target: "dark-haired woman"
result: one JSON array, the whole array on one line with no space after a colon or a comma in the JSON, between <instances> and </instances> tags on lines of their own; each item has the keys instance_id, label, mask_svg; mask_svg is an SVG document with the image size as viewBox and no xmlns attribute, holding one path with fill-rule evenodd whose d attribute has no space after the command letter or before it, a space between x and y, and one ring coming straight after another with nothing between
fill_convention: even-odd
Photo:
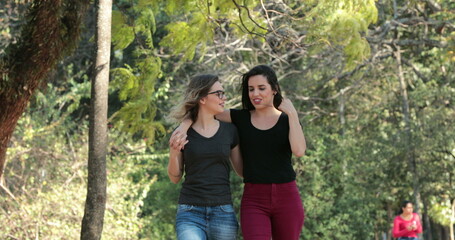
<instances>
[{"instance_id":1,"label":"dark-haired woman","mask_svg":"<svg viewBox=\"0 0 455 240\"><path fill-rule=\"evenodd\" d=\"M243 109L239 110L232 109L216 115L217 119L226 122L232 122L238 129L243 160L244 190L241 205L241 227L244 240L268 239L281 240L299 240L304 221L304 209L295 180L296 174L292 166L291 159L293 154L298 157L303 156L306 149L306 143L296 110L290 100L282 97L276 74L273 69L265 65L260 65L253 68L242 76L242 101ZM174 133L170 143L182 147L185 143L184 132L192 122L185 120Z\"/></svg>"},{"instance_id":2,"label":"dark-haired woman","mask_svg":"<svg viewBox=\"0 0 455 240\"><path fill-rule=\"evenodd\" d=\"M223 88L216 75L200 75L191 79L187 88L184 101L173 113L174 117L180 121L186 117L190 118L194 123L188 131L188 142L183 150L170 146L170 154L168 168L168 176L172 182L178 183L185 173L185 178L180 193L178 209L176 219L176 231L178 240L204 240L208 239L219 240L231 240L236 239L238 228L238 223L232 203L229 178L231 163L238 175L242 177L242 162L239 148L237 131L234 125L216 120L214 116L223 112L225 99Z\"/></svg>"},{"instance_id":3,"label":"dark-haired woman","mask_svg":"<svg viewBox=\"0 0 455 240\"><path fill-rule=\"evenodd\" d=\"M399 215L395 217L393 227L393 231L392 229L393 236L399 240L418 240L418 234L422 232L422 228L419 215L413 212L413 206L412 202L408 201L403 201L401 205L401 209Z\"/></svg>"}]
</instances>

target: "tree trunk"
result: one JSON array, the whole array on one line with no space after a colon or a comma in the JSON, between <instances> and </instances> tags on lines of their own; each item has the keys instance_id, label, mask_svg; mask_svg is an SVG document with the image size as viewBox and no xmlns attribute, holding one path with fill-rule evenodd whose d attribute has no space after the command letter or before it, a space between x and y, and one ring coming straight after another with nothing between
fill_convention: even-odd
<instances>
[{"instance_id":1,"label":"tree trunk","mask_svg":"<svg viewBox=\"0 0 455 240\"><path fill-rule=\"evenodd\" d=\"M424 230L426 234L426 239L429 240L433 240L433 231L429 215L428 214L428 207L426 206L429 206L427 198L423 198L423 209L425 214L423 214L423 219L425 228L424 229Z\"/></svg>"},{"instance_id":2,"label":"tree trunk","mask_svg":"<svg viewBox=\"0 0 455 240\"><path fill-rule=\"evenodd\" d=\"M346 121L345 116L345 106L346 102L345 97L344 95L346 90L345 89L341 89L339 93L339 108L338 110L340 119L341 129L341 133L340 133L343 137L345 134Z\"/></svg>"},{"instance_id":3,"label":"tree trunk","mask_svg":"<svg viewBox=\"0 0 455 240\"><path fill-rule=\"evenodd\" d=\"M454 225L453 221L451 221L449 226L450 232L449 230L450 234L450 240L454 240L455 238L454 229ZM452 202L452 207L451 212L452 210L452 215L451 219L455 219L455 198Z\"/></svg>"},{"instance_id":4,"label":"tree trunk","mask_svg":"<svg viewBox=\"0 0 455 240\"><path fill-rule=\"evenodd\" d=\"M5 51L6 55L0 60L0 101L1 105L0 112L0 179L2 179L6 161L6 153L9 141L16 126L18 120L24 111L31 97L39 86L45 85L47 75L63 56L73 50L78 37L83 14L89 4L89 0L76 1L50 0L35 0L30 5L30 9L26 16L27 21L22 30L21 35L17 43L9 45Z\"/></svg>"},{"instance_id":5,"label":"tree trunk","mask_svg":"<svg viewBox=\"0 0 455 240\"><path fill-rule=\"evenodd\" d=\"M402 66L401 53L401 49L399 45L394 45L395 49L395 57L397 61L398 69L398 75L399 81L400 91L402 98L402 110L404 118L405 126L406 157L409 165L409 169L412 175L412 181L414 193L414 200L416 212L419 212L419 209L421 201L419 181L419 176L417 170L417 166L413 152L413 147L410 116L408 95L407 92L407 85L404 76Z\"/></svg>"},{"instance_id":6,"label":"tree trunk","mask_svg":"<svg viewBox=\"0 0 455 240\"><path fill-rule=\"evenodd\" d=\"M388 219L392 222L393 222L394 216L394 215L391 204L388 201L387 204L387 213ZM392 230L390 227L389 229L386 236L387 236L386 240L392 240Z\"/></svg>"},{"instance_id":7,"label":"tree trunk","mask_svg":"<svg viewBox=\"0 0 455 240\"><path fill-rule=\"evenodd\" d=\"M112 0L99 0L94 3L97 13L96 35L95 37L97 46L95 67L92 80L89 138L88 180L85 210L81 230L81 239L97 240L101 239L103 227L106 201L106 188L107 184L106 169L107 139L107 124L108 94L110 55L112 6Z\"/></svg>"},{"instance_id":8,"label":"tree trunk","mask_svg":"<svg viewBox=\"0 0 455 240\"><path fill-rule=\"evenodd\" d=\"M449 240L450 236L449 237L450 232L449 234L449 228L445 226L442 226L443 231L443 235L442 239L446 239Z\"/></svg>"}]
</instances>

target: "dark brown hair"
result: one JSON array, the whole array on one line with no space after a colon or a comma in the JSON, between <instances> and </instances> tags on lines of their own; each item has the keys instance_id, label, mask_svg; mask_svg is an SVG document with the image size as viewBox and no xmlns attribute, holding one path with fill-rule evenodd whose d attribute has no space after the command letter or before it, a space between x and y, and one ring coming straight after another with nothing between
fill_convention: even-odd
<instances>
[{"instance_id":1,"label":"dark brown hair","mask_svg":"<svg viewBox=\"0 0 455 240\"><path fill-rule=\"evenodd\" d=\"M266 65L258 65L253 68L246 73L242 75L242 82L241 86L242 98L242 103L243 109L253 110L255 109L254 105L250 102L249 95L248 82L250 77L258 75L263 75L271 86L272 90L276 92L273 103L274 107L277 108L281 103L283 98L281 92L280 88L275 71L270 67Z\"/></svg>"}]
</instances>

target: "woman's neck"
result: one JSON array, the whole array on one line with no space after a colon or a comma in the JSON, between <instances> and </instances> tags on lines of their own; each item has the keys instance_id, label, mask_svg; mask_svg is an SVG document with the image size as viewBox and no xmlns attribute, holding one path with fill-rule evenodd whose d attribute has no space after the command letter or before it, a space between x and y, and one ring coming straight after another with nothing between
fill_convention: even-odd
<instances>
[{"instance_id":1,"label":"woman's neck","mask_svg":"<svg viewBox=\"0 0 455 240\"><path fill-rule=\"evenodd\" d=\"M192 126L202 130L209 129L214 126L218 124L218 121L216 120L214 115L208 114L204 114L200 112L199 111L198 117L196 121Z\"/></svg>"},{"instance_id":2,"label":"woman's neck","mask_svg":"<svg viewBox=\"0 0 455 240\"><path fill-rule=\"evenodd\" d=\"M257 109L253 110L253 112L256 116L260 117L264 117L278 115L282 113L277 109L274 107L266 107L268 108Z\"/></svg>"},{"instance_id":3,"label":"woman's neck","mask_svg":"<svg viewBox=\"0 0 455 240\"><path fill-rule=\"evenodd\" d=\"M412 217L412 213L402 213L401 216L405 219L407 220Z\"/></svg>"}]
</instances>

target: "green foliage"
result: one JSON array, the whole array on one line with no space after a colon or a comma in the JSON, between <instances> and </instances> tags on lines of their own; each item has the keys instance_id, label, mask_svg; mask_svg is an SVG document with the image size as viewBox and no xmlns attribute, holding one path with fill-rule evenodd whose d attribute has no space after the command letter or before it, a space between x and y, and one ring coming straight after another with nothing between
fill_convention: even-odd
<instances>
[{"instance_id":1,"label":"green foliage","mask_svg":"<svg viewBox=\"0 0 455 240\"><path fill-rule=\"evenodd\" d=\"M156 153L150 154L151 149L143 148L141 151L129 156L125 156L126 161L134 165L134 169L128 170L129 177L134 183L142 186L143 188L141 195L141 207L139 215L145 224L137 234L139 239L174 239L175 233L174 226L177 200L180 187L170 182L167 176L167 165L168 153Z\"/></svg>"},{"instance_id":2,"label":"green foliage","mask_svg":"<svg viewBox=\"0 0 455 240\"><path fill-rule=\"evenodd\" d=\"M161 123L154 120L156 115L156 105L153 103L156 81L161 75L161 59L154 54L153 34L156 30L155 17L153 11L153 2L149 1L140 1L135 5L129 9L113 10L112 35L112 40L118 52L123 51L128 47L134 46L133 55L135 59L131 63L125 62L123 67L119 67L112 69L112 73L113 79L110 90L112 92L118 92L118 99L123 102L123 105L110 119L123 131L133 136L141 135L141 138L146 139L150 145L155 139L156 132L164 133L164 128ZM140 45L132 45L136 41L144 43Z\"/></svg>"},{"instance_id":3,"label":"green foliage","mask_svg":"<svg viewBox=\"0 0 455 240\"><path fill-rule=\"evenodd\" d=\"M443 196L442 201L441 199L439 203L436 198L433 198L429 201L431 201L431 207L429 211L429 215L438 223L444 226L449 226L454 224L455 222L455 216L453 212L452 204L448 196Z\"/></svg>"},{"instance_id":4,"label":"green foliage","mask_svg":"<svg viewBox=\"0 0 455 240\"><path fill-rule=\"evenodd\" d=\"M72 91L62 91L56 88L44 97L40 92L32 103L31 108L18 123L18 128L13 137L14 143L8 150L8 155L11 162L5 173L6 185L11 191L12 195L1 195L1 208L6 214L0 214L0 218L4 225L0 234L0 238L7 239L13 236L20 239L26 239L39 238L44 236L50 238L72 238L79 235L84 197L79 196L84 187L83 158L87 152L86 140L84 136L87 130L84 126L76 126L78 124L66 118L78 103L79 96L83 96L85 86L71 82ZM67 109L68 113L61 113L62 109ZM77 93L78 97L73 96Z\"/></svg>"},{"instance_id":5,"label":"green foliage","mask_svg":"<svg viewBox=\"0 0 455 240\"><path fill-rule=\"evenodd\" d=\"M125 20L125 17L118 11L113 11L112 14L112 40L111 38L112 43L115 47L114 50L120 49L124 49L125 48L131 44L135 37L134 34L134 30L132 27L128 26Z\"/></svg>"},{"instance_id":6,"label":"green foliage","mask_svg":"<svg viewBox=\"0 0 455 240\"><path fill-rule=\"evenodd\" d=\"M197 50L200 55L204 55L207 44L214 41L215 30L219 28L224 28L231 25L236 27L231 29L236 36L241 37L250 32L265 33L265 24L262 20L259 26L252 20L260 17L258 12L252 10L257 3L253 1L244 1L242 7L237 8L232 1L224 0L220 1L214 1L209 4L203 3L199 1L186 1L186 11L183 15L184 20L169 23L166 27L168 33L160 42L161 46L168 47L173 54L183 54L181 61L192 60ZM167 14L172 15L182 12L175 9L175 5L178 1L169 1Z\"/></svg>"},{"instance_id":7,"label":"green foliage","mask_svg":"<svg viewBox=\"0 0 455 240\"><path fill-rule=\"evenodd\" d=\"M0 236L3 240L12 237L23 239L45 238L50 239L76 239L80 234L80 224L83 214L86 186L85 157L88 153L86 148L82 147L80 151L74 154L75 159L55 159L60 167L57 171L50 173L42 164L37 168L32 168L33 172L37 171L40 175L36 176L28 176L22 192L18 189L12 193L17 196L13 200L5 194L0 197L4 214L0 214L0 219L3 224ZM108 164L108 194L103 236L107 239L129 239L133 236L137 235L139 231L147 225L139 216L147 188L153 182L134 182L128 176L130 172L137 168L133 162L123 161L120 156L112 157ZM84 135L80 135L74 143L86 145ZM70 148L68 144L56 147L61 150L54 153L64 155L60 151ZM8 177L12 178L20 173L15 170L6 173ZM47 135L47 138L51 138L55 141L63 141L53 135ZM44 151L46 150L35 146L35 151ZM31 161L34 156L24 156ZM120 136L111 136L120 139L125 139ZM34 166L30 162L27 166ZM14 152L17 148L12 148Z\"/></svg>"},{"instance_id":8,"label":"green foliage","mask_svg":"<svg viewBox=\"0 0 455 240\"><path fill-rule=\"evenodd\" d=\"M205 15L201 14L196 14L193 18L192 22L188 23L184 22L179 22L173 23L167 26L169 33L166 37L163 38L161 45L170 48L173 54L178 54L183 52L183 60L191 60L194 56L197 47L201 44L202 54L207 42L213 38L213 26L209 25L211 24L205 20Z\"/></svg>"},{"instance_id":9,"label":"green foliage","mask_svg":"<svg viewBox=\"0 0 455 240\"><path fill-rule=\"evenodd\" d=\"M154 121L156 114L156 106L154 103L154 90L155 82L161 73L160 68L161 62L159 58L154 58L150 57L137 61L135 70L128 66L125 68L118 68L113 70L114 81L112 83L112 87L119 90L119 96L120 100L127 100L123 107L115 114L114 119L120 128L122 130L133 135L142 131L142 138L146 138L148 143L154 142L156 130L165 135L165 128L158 122Z\"/></svg>"},{"instance_id":10,"label":"green foliage","mask_svg":"<svg viewBox=\"0 0 455 240\"><path fill-rule=\"evenodd\" d=\"M80 234L80 225L83 215L86 187L87 182L86 159L88 155L87 142L87 119L80 122L73 121L69 116L73 111L73 106L79 106L81 97L87 94L87 84L71 82L64 88L60 88L50 85L45 98L41 92L33 101L30 109L19 122L18 130L13 137L15 143L8 150L8 156L12 160L5 173L6 187L10 190L12 195L4 194L0 195L0 220L3 224L0 233L0 239L8 239L12 238L25 239L43 238L48 239L76 239ZM154 182L147 178L137 177L133 178L130 173L141 171L142 167L131 161L122 154L117 153L130 152L134 149L145 149L144 143L136 144L126 144L128 137L124 134L117 131L111 130L110 135L110 154L108 162L108 194L103 236L107 239L129 239L137 234L148 225L140 215L143 205L143 201ZM137 151L133 154L141 155L145 151ZM59 89L66 90L62 93ZM78 97L73 96L77 93Z\"/></svg>"},{"instance_id":11,"label":"green foliage","mask_svg":"<svg viewBox=\"0 0 455 240\"><path fill-rule=\"evenodd\" d=\"M85 191L84 186L79 183L71 183L66 185L52 186L52 189L46 191L34 193L30 195L22 195L17 197L13 202L5 196L1 196L3 204L9 202L8 206L2 206L3 213L0 216L2 223L2 229L0 236L3 239L9 239L13 237L17 239L32 239L36 238L63 239L74 239L74 236L79 236L81 216L83 215L83 202L84 198L80 196L80 193ZM36 186L36 183L30 183L29 186Z\"/></svg>"},{"instance_id":12,"label":"green foliage","mask_svg":"<svg viewBox=\"0 0 455 240\"><path fill-rule=\"evenodd\" d=\"M317 44L312 49L319 52L325 44L329 44L335 47L340 46L344 47L344 52L346 59L346 63L345 70L351 70L370 56L370 47L365 37L369 25L376 22L378 17L377 9L373 0L364 1L360 0L342 0L338 1L318 1L307 3L312 8L308 15L304 20L305 24L310 24L315 27L310 27L307 42L314 43L320 42L323 44Z\"/></svg>"},{"instance_id":13,"label":"green foliage","mask_svg":"<svg viewBox=\"0 0 455 240\"><path fill-rule=\"evenodd\" d=\"M115 114L114 119L123 130L133 135L141 134L143 138L147 138L150 144L154 141L155 131L164 132L159 122L152 121L156 115L156 106L150 103L155 101L153 91L161 86L156 86L158 80L162 75L162 58L156 55L154 42L158 42L159 46L164 48L172 55L180 55L179 64L194 59L196 52L200 57L198 61L202 61L208 45L216 41L218 32L230 32L241 39L250 35L264 42L266 34L270 34L272 30L267 25L273 25L261 16L261 9L258 1L245 1L241 3L225 0L209 3L197 1L168 1L164 2L142 1L129 2L128 7L122 8L123 4L117 4L121 7L113 13L113 43L118 51L124 51L128 48L134 48L133 55L137 60L130 62L125 61L123 66L114 68L113 73L114 79L111 90L118 90L120 100L125 101L123 107ZM330 1L323 1L311 9L312 4L308 5L310 9L308 15L316 22L310 22L308 16L292 23L291 27L296 27L309 33L309 40L316 41L323 40L344 47L347 60L346 68L351 69L366 58L370 52L369 45L363 36L369 24L373 23L377 17L377 11L374 5L374 1L349 1L345 0L334 3ZM152 36L157 33L157 24L163 25L166 32L159 42ZM163 19L163 12L174 21L160 23L157 19Z\"/></svg>"},{"instance_id":14,"label":"green foliage","mask_svg":"<svg viewBox=\"0 0 455 240\"><path fill-rule=\"evenodd\" d=\"M151 1L140 1L136 4L113 12L113 26L112 39L117 51L124 51L128 48L134 47L133 55L136 60L129 62L125 62L123 67L117 67L112 70L114 80L111 85L111 91L117 91L119 99L124 102L122 107L111 118L121 130L127 132L132 136L141 135L150 145L155 140L156 131L164 135L164 128L160 122L155 121L157 107L154 103L159 97L165 96L162 90L169 89L169 84L164 81L162 86L156 84L158 79L162 78L162 59L155 54L154 43L153 34L157 32L155 12L160 11L163 7L168 15L182 13L180 6L184 5L190 7L186 14L190 17L190 21L174 21L166 24L167 33L160 42L161 46L170 48L173 54L183 53L182 61L191 60L198 49L203 55L206 44L213 41L213 33L218 24L207 14L213 12L218 18L225 17L225 6L232 4L225 1L208 6L195 1L180 4L176 1L169 1L165 3L158 3ZM155 94L155 88L161 89L159 93ZM140 44L135 44L135 40ZM232 12L233 8L228 10Z\"/></svg>"}]
</instances>

